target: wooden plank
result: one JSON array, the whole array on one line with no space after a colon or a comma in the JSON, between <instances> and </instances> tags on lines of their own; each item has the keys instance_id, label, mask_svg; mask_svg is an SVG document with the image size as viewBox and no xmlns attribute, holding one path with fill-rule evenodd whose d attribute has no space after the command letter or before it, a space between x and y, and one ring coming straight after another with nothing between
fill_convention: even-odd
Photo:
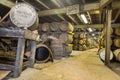
<instances>
[{"instance_id":1,"label":"wooden plank","mask_svg":"<svg viewBox=\"0 0 120 80\"><path fill-rule=\"evenodd\" d=\"M97 3L89 3L91 4L86 4L83 6L83 10L81 11L86 11L95 10L99 9L99 5L101 4Z\"/></svg>"},{"instance_id":2,"label":"wooden plank","mask_svg":"<svg viewBox=\"0 0 120 80\"><path fill-rule=\"evenodd\" d=\"M17 29L19 30L14 29L2 28L0 28L0 36L3 37L19 37L23 38L24 32L23 30Z\"/></svg>"},{"instance_id":3,"label":"wooden plank","mask_svg":"<svg viewBox=\"0 0 120 80\"><path fill-rule=\"evenodd\" d=\"M14 67L15 68L13 65L1 64L0 65L0 69L9 70L14 71Z\"/></svg>"},{"instance_id":4,"label":"wooden plank","mask_svg":"<svg viewBox=\"0 0 120 80\"><path fill-rule=\"evenodd\" d=\"M31 52L29 60L29 67L33 67L35 62L35 58L36 46L36 41L31 41Z\"/></svg>"},{"instance_id":5,"label":"wooden plank","mask_svg":"<svg viewBox=\"0 0 120 80\"><path fill-rule=\"evenodd\" d=\"M117 0L112 2L112 7L113 9L120 8L120 0Z\"/></svg>"},{"instance_id":6,"label":"wooden plank","mask_svg":"<svg viewBox=\"0 0 120 80\"><path fill-rule=\"evenodd\" d=\"M39 16L46 16L53 15L62 14L66 14L67 12L67 8L59 8L57 9L46 10L40 11L38 12ZM87 4L83 5L83 9L80 11L87 11L99 9L99 3L90 3L92 4Z\"/></svg>"},{"instance_id":7,"label":"wooden plank","mask_svg":"<svg viewBox=\"0 0 120 80\"><path fill-rule=\"evenodd\" d=\"M16 77L20 76L21 70L22 72L23 61L24 53L25 43L25 39L21 38L20 37L18 41L17 52L15 64L15 69L13 75L14 73L14 77Z\"/></svg>"},{"instance_id":8,"label":"wooden plank","mask_svg":"<svg viewBox=\"0 0 120 80\"><path fill-rule=\"evenodd\" d=\"M75 25L74 28L99 28L97 29L102 28L103 28L103 24L92 24L88 25ZM120 24L113 24L110 26L115 27L119 27L120 25Z\"/></svg>"},{"instance_id":9,"label":"wooden plank","mask_svg":"<svg viewBox=\"0 0 120 80\"><path fill-rule=\"evenodd\" d=\"M92 24L90 25L76 25L75 28L103 28L103 24Z\"/></svg>"},{"instance_id":10,"label":"wooden plank","mask_svg":"<svg viewBox=\"0 0 120 80\"><path fill-rule=\"evenodd\" d=\"M100 9L104 8L105 7L113 1L114 0L100 0Z\"/></svg>"},{"instance_id":11,"label":"wooden plank","mask_svg":"<svg viewBox=\"0 0 120 80\"><path fill-rule=\"evenodd\" d=\"M1 80L8 75L11 71L0 70L0 80Z\"/></svg>"},{"instance_id":12,"label":"wooden plank","mask_svg":"<svg viewBox=\"0 0 120 80\"><path fill-rule=\"evenodd\" d=\"M38 34L36 34L29 30L25 30L24 34L24 38L27 39L38 41L40 40L40 35Z\"/></svg>"},{"instance_id":13,"label":"wooden plank","mask_svg":"<svg viewBox=\"0 0 120 80\"><path fill-rule=\"evenodd\" d=\"M60 8L58 9L54 9L41 11L38 12L39 16L46 16L59 14L64 14L68 11L67 10L66 8Z\"/></svg>"},{"instance_id":14,"label":"wooden plank","mask_svg":"<svg viewBox=\"0 0 120 80\"><path fill-rule=\"evenodd\" d=\"M105 57L105 65L109 66L110 62L110 43L109 45L110 37L110 32L111 24L112 10L110 9L107 10L106 19L106 44L105 49L106 47L105 54L106 52Z\"/></svg>"},{"instance_id":15,"label":"wooden plank","mask_svg":"<svg viewBox=\"0 0 120 80\"><path fill-rule=\"evenodd\" d=\"M14 3L8 0L0 0L0 4L1 4L10 8L15 5L14 4Z\"/></svg>"}]
</instances>

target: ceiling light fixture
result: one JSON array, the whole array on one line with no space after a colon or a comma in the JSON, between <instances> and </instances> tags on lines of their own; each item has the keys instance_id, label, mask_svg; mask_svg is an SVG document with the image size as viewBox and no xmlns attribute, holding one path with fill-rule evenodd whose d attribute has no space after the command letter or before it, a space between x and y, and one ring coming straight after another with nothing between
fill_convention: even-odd
<instances>
[{"instance_id":1,"label":"ceiling light fixture","mask_svg":"<svg viewBox=\"0 0 120 80\"><path fill-rule=\"evenodd\" d=\"M87 19L84 14L81 14L81 18L82 18L85 24L89 23L88 22Z\"/></svg>"},{"instance_id":2,"label":"ceiling light fixture","mask_svg":"<svg viewBox=\"0 0 120 80\"><path fill-rule=\"evenodd\" d=\"M88 28L89 32L90 32L94 31L90 28Z\"/></svg>"}]
</instances>

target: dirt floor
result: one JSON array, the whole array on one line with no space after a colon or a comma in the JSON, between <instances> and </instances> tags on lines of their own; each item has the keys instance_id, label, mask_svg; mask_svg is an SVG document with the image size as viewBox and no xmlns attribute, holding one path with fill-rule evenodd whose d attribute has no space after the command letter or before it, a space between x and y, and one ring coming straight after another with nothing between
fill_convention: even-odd
<instances>
[{"instance_id":1,"label":"dirt floor","mask_svg":"<svg viewBox=\"0 0 120 80\"><path fill-rule=\"evenodd\" d=\"M110 69L104 65L102 61L97 57L99 56L95 54L97 54L97 49L90 49L92 50L82 51L84 52L77 51L73 51L73 52L71 56L72 57L67 58L63 58L62 60L55 61L54 63L48 62L50 63L39 64L35 64L35 68L29 68L23 71L20 77L18 78L14 78L14 79L12 78L8 80L120 80L120 76L118 75Z\"/></svg>"}]
</instances>

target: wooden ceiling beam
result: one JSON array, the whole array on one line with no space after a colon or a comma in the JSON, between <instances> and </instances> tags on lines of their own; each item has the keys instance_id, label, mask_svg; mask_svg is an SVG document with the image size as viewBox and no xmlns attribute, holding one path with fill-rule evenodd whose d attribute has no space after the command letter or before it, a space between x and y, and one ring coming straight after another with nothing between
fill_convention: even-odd
<instances>
[{"instance_id":1,"label":"wooden ceiling beam","mask_svg":"<svg viewBox=\"0 0 120 80\"><path fill-rule=\"evenodd\" d=\"M67 12L67 8L61 8L57 9L53 9L40 11L38 12L39 16L47 16L61 14L66 14ZM93 3L89 4L86 4L84 5L82 10L81 11L81 12L86 11L95 10L99 9L99 3Z\"/></svg>"},{"instance_id":2,"label":"wooden ceiling beam","mask_svg":"<svg viewBox=\"0 0 120 80\"><path fill-rule=\"evenodd\" d=\"M105 7L113 1L114 0L100 0L100 9L104 8Z\"/></svg>"},{"instance_id":3,"label":"wooden ceiling beam","mask_svg":"<svg viewBox=\"0 0 120 80\"><path fill-rule=\"evenodd\" d=\"M10 8L15 5L14 4L14 3L8 0L0 0L0 4L1 4Z\"/></svg>"},{"instance_id":4,"label":"wooden ceiling beam","mask_svg":"<svg viewBox=\"0 0 120 80\"><path fill-rule=\"evenodd\" d=\"M74 29L75 28L94 28L98 29L103 28L103 24L90 24L86 25L75 25ZM119 27L120 25L120 24L112 24L112 27Z\"/></svg>"},{"instance_id":5,"label":"wooden ceiling beam","mask_svg":"<svg viewBox=\"0 0 120 80\"><path fill-rule=\"evenodd\" d=\"M75 25L75 28L103 28L103 24L91 24L89 25Z\"/></svg>"}]
</instances>

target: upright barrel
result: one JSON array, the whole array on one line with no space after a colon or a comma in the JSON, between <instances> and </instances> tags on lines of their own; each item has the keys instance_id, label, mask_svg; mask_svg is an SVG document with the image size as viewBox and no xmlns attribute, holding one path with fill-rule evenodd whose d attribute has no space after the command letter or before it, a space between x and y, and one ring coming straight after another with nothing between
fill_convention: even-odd
<instances>
[{"instance_id":1,"label":"upright barrel","mask_svg":"<svg viewBox=\"0 0 120 80\"><path fill-rule=\"evenodd\" d=\"M73 35L67 34L66 33L62 33L59 37L59 39L60 39L65 43L67 44L72 43L73 39Z\"/></svg>"},{"instance_id":2,"label":"upright barrel","mask_svg":"<svg viewBox=\"0 0 120 80\"><path fill-rule=\"evenodd\" d=\"M61 59L64 51L62 43L63 42L59 39L54 39L51 41L51 45L50 46L53 53L53 57L56 59Z\"/></svg>"}]
</instances>

